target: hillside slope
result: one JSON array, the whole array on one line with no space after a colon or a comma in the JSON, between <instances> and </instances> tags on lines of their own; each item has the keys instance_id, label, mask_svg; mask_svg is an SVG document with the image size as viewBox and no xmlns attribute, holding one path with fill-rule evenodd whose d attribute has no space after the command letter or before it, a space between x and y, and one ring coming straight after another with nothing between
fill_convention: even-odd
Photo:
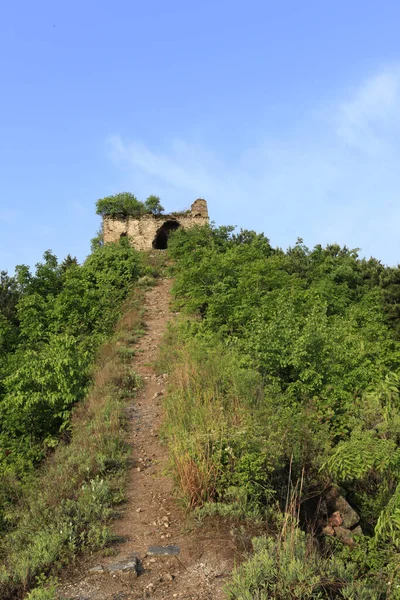
<instances>
[{"instance_id":1,"label":"hillside slope","mask_svg":"<svg viewBox=\"0 0 400 600\"><path fill-rule=\"evenodd\" d=\"M360 259L356 251L335 244L308 249L300 239L288 251L272 247L265 235L223 227L206 226L177 232L169 239L168 252L137 256L125 241L105 246L95 257L99 265L112 265L105 272L122 298L132 289L130 261L134 261L137 284L111 338L100 351L89 397L73 413L69 438L56 449L22 503L22 515L9 524L3 552L7 558L6 572L0 570L0 580L9 600L21 597L39 583L29 600L53 600L56 589L44 579L77 556L104 549L63 572L58 600L135 600L141 598L207 598L296 600L398 600L400 590L400 268L388 268L375 259ZM113 303L98 269L81 272L90 289L99 282L95 306L100 311L98 299ZM60 276L61 290L75 279L76 270ZM117 503L119 518L113 522L113 541L107 530ZM115 257L124 277L114 280ZM11 371L5 383L11 391L16 380ZM129 473L125 504L122 478ZM14 344L8 325L4 344ZM79 320L73 318L74 332L80 336ZM165 277L166 263L170 257L169 272L174 281ZM77 303L84 318L88 304ZM18 337L24 345L29 328ZM11 393L6 404L13 416ZM26 324L31 323L31 310L26 312ZM46 339L38 350L47 352Z\"/></svg>"},{"instance_id":2,"label":"hillside slope","mask_svg":"<svg viewBox=\"0 0 400 600\"><path fill-rule=\"evenodd\" d=\"M169 307L172 281L168 279L159 280L157 287L147 290L144 303L145 311L143 319L145 332L135 347L134 370L142 377L143 385L138 395L128 407L129 421L129 443L132 449L132 463L130 468L126 503L114 525L114 533L124 540L116 546L112 556L96 556L66 576L58 592L58 598L65 600L109 600L117 598L127 600L150 597L155 600L174 597L193 598L201 600L222 598L222 587L233 566L234 546L226 526L214 522L212 528L197 528L178 505L173 495L173 481L166 473L168 466L168 453L165 445L160 442L159 431L162 419L161 400L166 391L167 374L158 375L153 365L158 356L160 343L173 316ZM153 555L148 552L151 546L176 546L180 548L177 555ZM141 576L136 577L138 569ZM134 557L138 558L136 565Z\"/></svg>"}]
</instances>

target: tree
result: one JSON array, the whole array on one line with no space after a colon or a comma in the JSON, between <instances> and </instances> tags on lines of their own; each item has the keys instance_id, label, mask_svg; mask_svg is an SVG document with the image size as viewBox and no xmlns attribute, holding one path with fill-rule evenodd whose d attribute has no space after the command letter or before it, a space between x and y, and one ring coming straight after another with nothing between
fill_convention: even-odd
<instances>
[{"instance_id":1,"label":"tree","mask_svg":"<svg viewBox=\"0 0 400 600\"><path fill-rule=\"evenodd\" d=\"M103 230L101 226L95 235L96 236L91 239L91 252L94 252L95 250L104 246L104 239Z\"/></svg>"},{"instance_id":2,"label":"tree","mask_svg":"<svg viewBox=\"0 0 400 600\"><path fill-rule=\"evenodd\" d=\"M17 283L15 277L9 277L6 271L0 271L0 312L8 319L15 321L16 312L15 308L17 303L19 299L19 295Z\"/></svg>"},{"instance_id":3,"label":"tree","mask_svg":"<svg viewBox=\"0 0 400 600\"><path fill-rule=\"evenodd\" d=\"M69 268L74 267L79 265L78 261L76 257L72 257L69 253L64 260L62 262L60 266L62 272L65 273Z\"/></svg>"},{"instance_id":4,"label":"tree","mask_svg":"<svg viewBox=\"0 0 400 600\"><path fill-rule=\"evenodd\" d=\"M159 197L154 195L150 195L147 199L144 204L146 211L147 212L157 216L162 214L164 210L164 208L161 204L160 199Z\"/></svg>"},{"instance_id":5,"label":"tree","mask_svg":"<svg viewBox=\"0 0 400 600\"><path fill-rule=\"evenodd\" d=\"M97 208L96 213L101 216L123 217L132 216L139 216L145 212L145 205L140 201L130 192L123 192L115 195L108 196L98 200L96 203Z\"/></svg>"},{"instance_id":6,"label":"tree","mask_svg":"<svg viewBox=\"0 0 400 600\"><path fill-rule=\"evenodd\" d=\"M154 195L150 195L145 202L140 202L131 192L123 192L115 195L105 197L96 201L97 214L101 216L109 216L119 218L125 218L129 216L138 217L145 214L161 215L164 210L159 197Z\"/></svg>"}]
</instances>

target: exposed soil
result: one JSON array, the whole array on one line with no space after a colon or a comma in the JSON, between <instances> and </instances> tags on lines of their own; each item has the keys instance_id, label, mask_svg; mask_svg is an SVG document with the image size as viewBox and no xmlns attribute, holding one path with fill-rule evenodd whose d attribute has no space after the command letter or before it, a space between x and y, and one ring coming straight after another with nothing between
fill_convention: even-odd
<instances>
[{"instance_id":1,"label":"exposed soil","mask_svg":"<svg viewBox=\"0 0 400 600\"><path fill-rule=\"evenodd\" d=\"M132 462L127 490L127 500L121 512L121 516L114 524L114 533L122 539L116 546L114 556L98 555L86 561L69 573L59 591L59 598L65 600L124 600L174 598L204 600L219 600L224 598L223 587L229 577L237 552L227 524L214 520L206 525L196 526L179 506L173 495L173 481L167 473L168 457L167 448L159 441L158 432L162 418L162 398L166 391L168 374L157 375L152 365L156 359L160 343L168 322L173 316L169 308L171 280L163 278L157 286L146 291L145 311L146 334L138 341L134 367L143 379L144 385L140 392L129 407L129 441L132 447ZM149 553L149 546L179 546L179 553L174 555L159 555ZM172 548L168 551L178 552L178 548Z\"/></svg>"}]
</instances>

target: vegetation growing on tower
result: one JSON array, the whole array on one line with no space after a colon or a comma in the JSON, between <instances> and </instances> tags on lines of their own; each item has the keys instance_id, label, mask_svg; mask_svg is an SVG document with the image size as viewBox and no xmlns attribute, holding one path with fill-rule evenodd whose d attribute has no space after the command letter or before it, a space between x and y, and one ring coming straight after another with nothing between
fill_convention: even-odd
<instances>
[{"instance_id":1,"label":"vegetation growing on tower","mask_svg":"<svg viewBox=\"0 0 400 600\"><path fill-rule=\"evenodd\" d=\"M117 218L125 218L130 216L137 217L146 214L161 215L164 210L159 197L154 195L150 195L145 202L139 201L134 194L127 192L123 192L115 195L108 196L98 200L96 204L97 210L97 214L101 216L109 216Z\"/></svg>"}]
</instances>

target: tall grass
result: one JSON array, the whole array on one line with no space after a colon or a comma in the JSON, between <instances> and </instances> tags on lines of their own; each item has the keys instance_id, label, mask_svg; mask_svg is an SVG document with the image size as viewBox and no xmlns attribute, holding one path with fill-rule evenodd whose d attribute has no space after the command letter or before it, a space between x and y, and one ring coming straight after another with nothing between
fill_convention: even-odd
<instances>
[{"instance_id":1,"label":"tall grass","mask_svg":"<svg viewBox=\"0 0 400 600\"><path fill-rule=\"evenodd\" d=\"M262 524L264 535L253 539L253 548L242 564L235 569L226 590L229 600L287 600L316 600L320 599L377 600L399 597L396 564L394 560L379 561L378 552L372 553L365 538L354 548L344 549L333 540L323 540L312 527L302 532L300 505L304 498L305 471L309 462L308 457L325 438L316 438L310 425L311 417L304 410L300 424L294 421L294 414L264 389L259 374L252 369L247 358L235 352L214 335L190 337L197 320L184 317L171 326L164 339L159 368L169 373L169 388L164 400L165 420L162 433L169 446L172 466L182 501L188 510L195 509L198 515L219 515L223 517L246 519L245 523L251 531L254 517ZM303 465L300 471L295 465Z\"/></svg>"},{"instance_id":2,"label":"tall grass","mask_svg":"<svg viewBox=\"0 0 400 600\"><path fill-rule=\"evenodd\" d=\"M262 496L264 501L269 490L264 471L268 461L263 435L257 429L257 416L263 408L263 393L260 376L252 369L243 367L234 351L230 351L217 340L186 339L184 333L185 323L171 326L164 342L160 357L160 369L169 371L169 391L164 402L165 420L162 432L169 445L172 464L182 499L188 508L200 508L212 502L247 505L257 502Z\"/></svg>"},{"instance_id":3,"label":"tall grass","mask_svg":"<svg viewBox=\"0 0 400 600\"><path fill-rule=\"evenodd\" d=\"M115 506L122 501L129 450L126 440L126 398L132 396L141 383L130 364L134 344L143 327L142 318L143 290L137 289L125 303L122 316L116 326L113 337L100 348L93 374L93 385L85 401L75 408L69 439L63 441L47 459L36 476L26 483L17 503L7 516L11 525L11 531L0 541L0 599L7 600L22 598L31 588L36 588L29 598L50 598L54 584L41 594L40 589L45 589L46 578L71 561L80 553L101 548L110 540L109 522L115 513Z\"/></svg>"}]
</instances>

